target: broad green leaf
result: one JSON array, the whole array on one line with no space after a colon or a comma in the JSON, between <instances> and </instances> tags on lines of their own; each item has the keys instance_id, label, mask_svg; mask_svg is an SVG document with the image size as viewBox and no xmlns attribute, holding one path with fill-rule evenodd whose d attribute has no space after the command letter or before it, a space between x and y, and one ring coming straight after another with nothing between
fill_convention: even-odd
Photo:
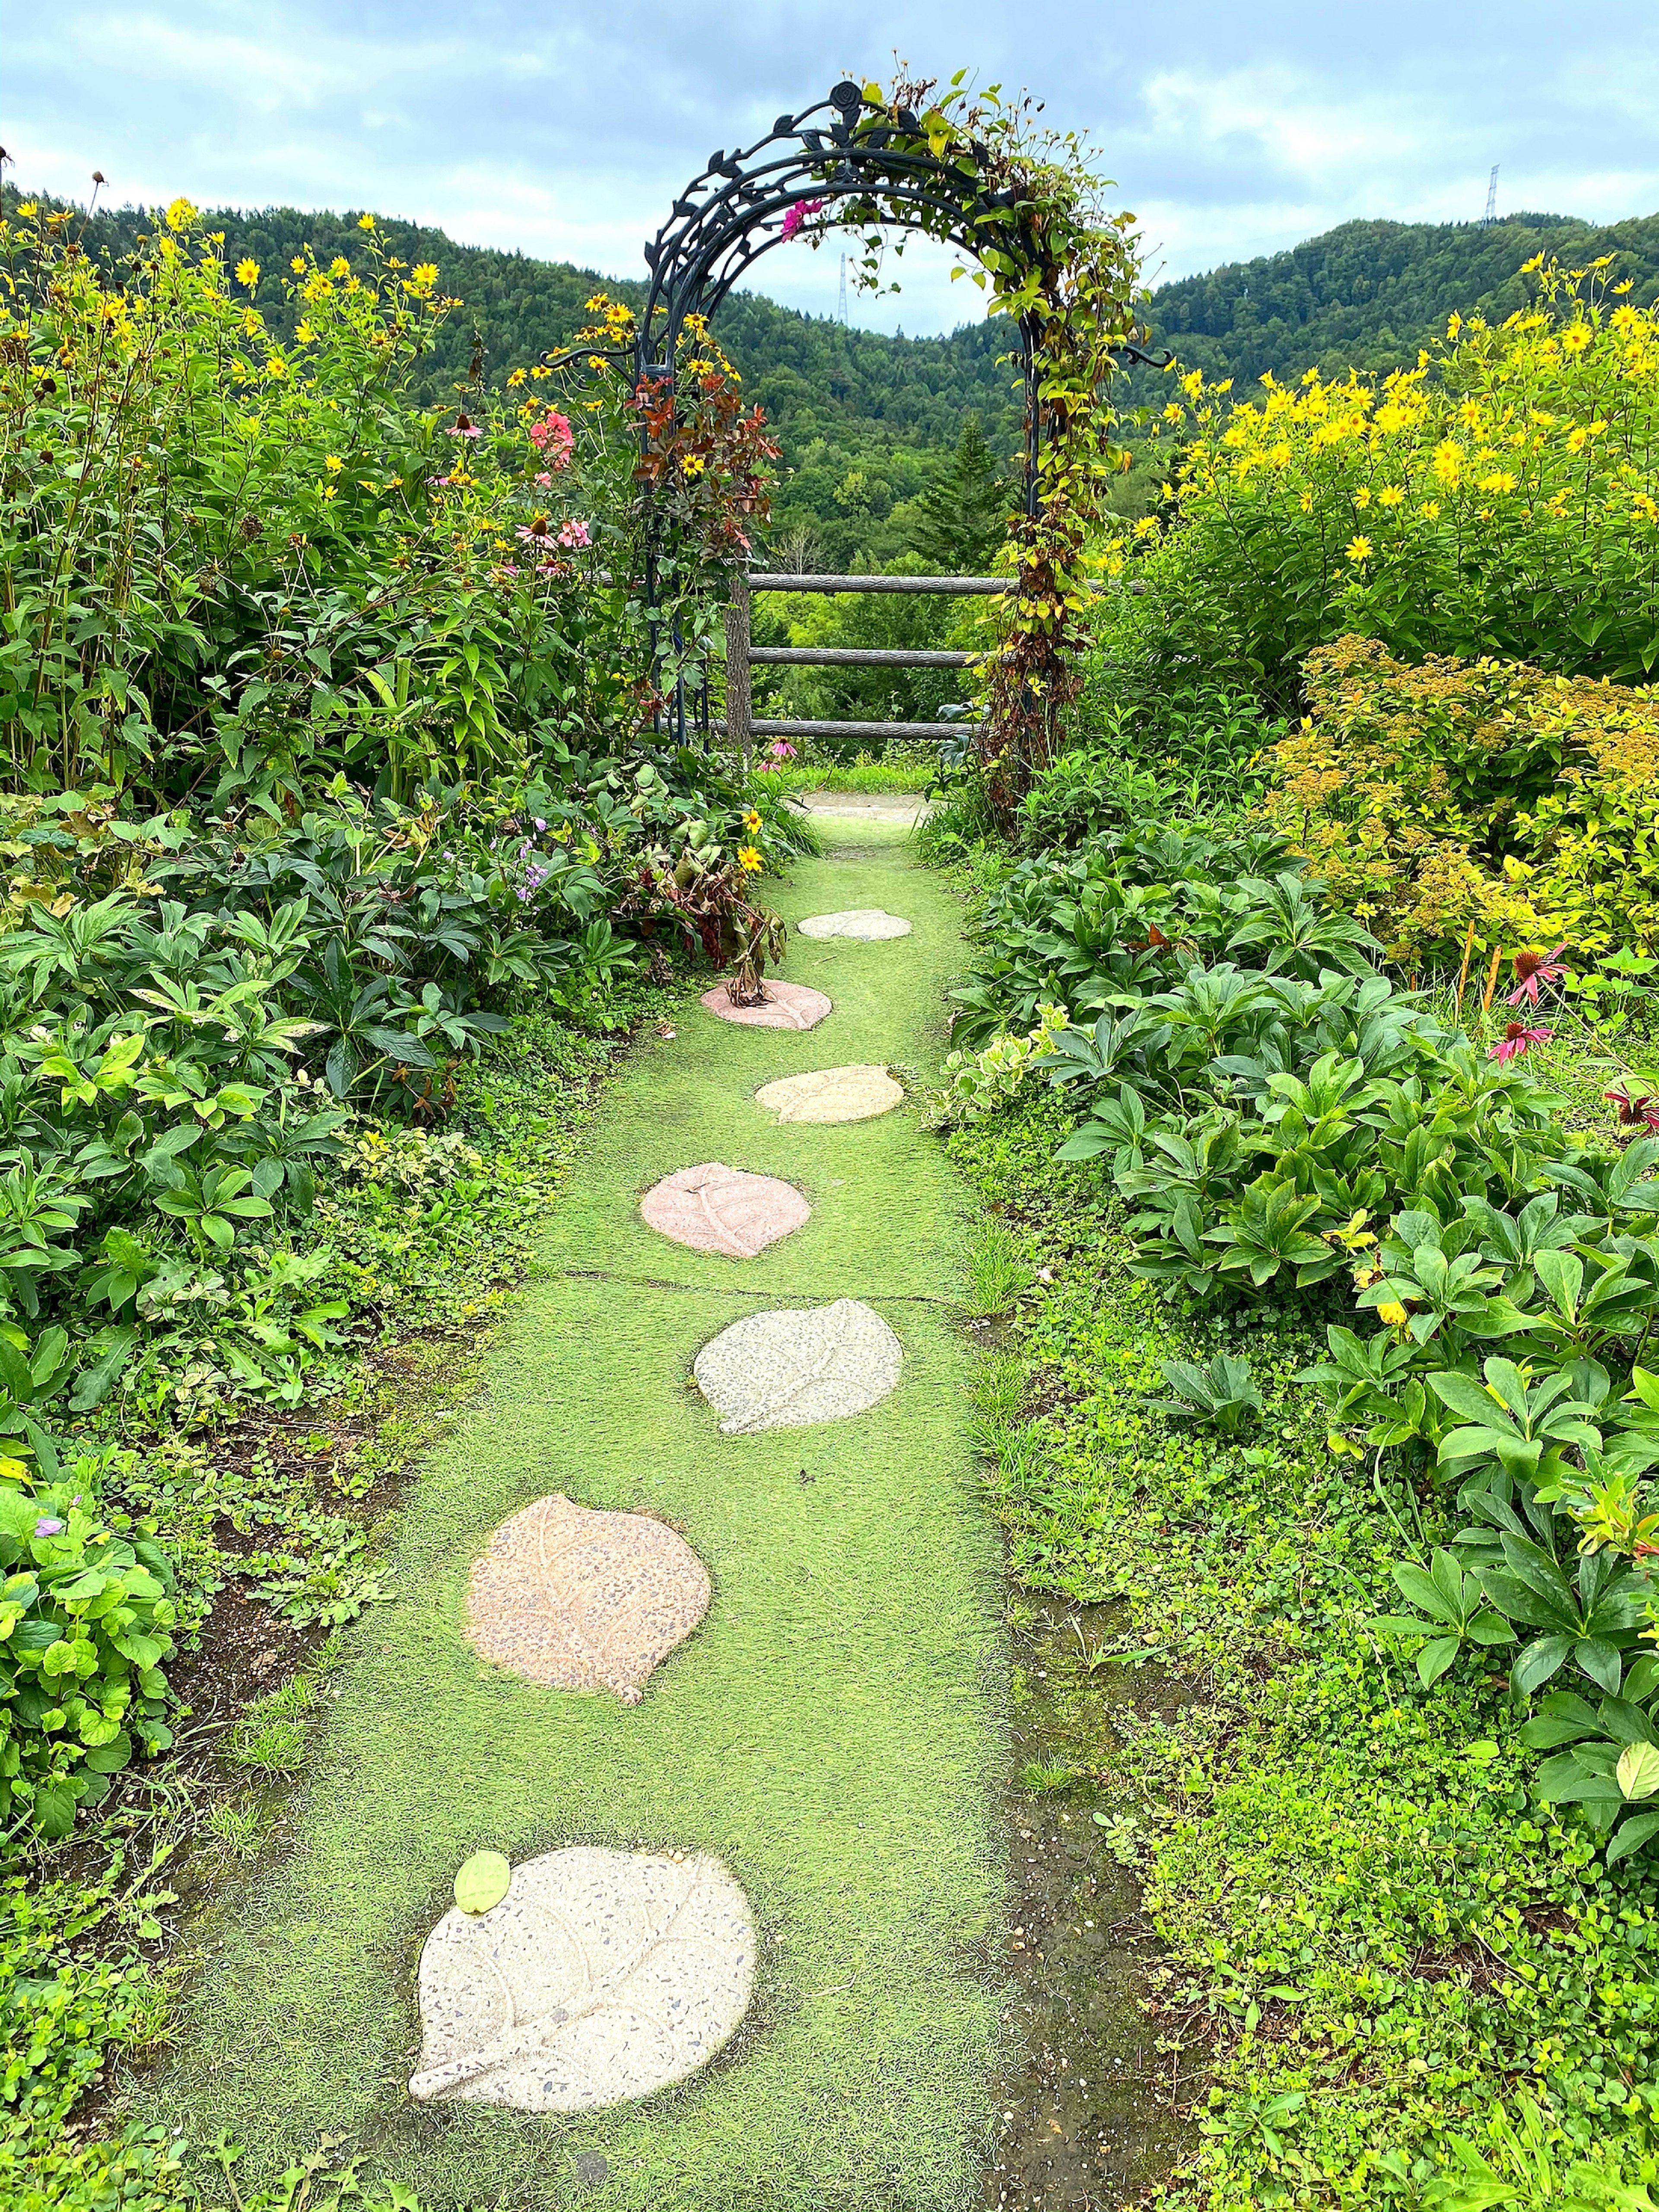
<instances>
[{"instance_id":1,"label":"broad green leaf","mask_svg":"<svg viewBox=\"0 0 1659 2212\"><path fill-rule=\"evenodd\" d=\"M1619 1785L1626 1800L1634 1803L1659 1795L1659 1747L1647 1741L1630 1743L1620 1756L1615 1771Z\"/></svg>"}]
</instances>

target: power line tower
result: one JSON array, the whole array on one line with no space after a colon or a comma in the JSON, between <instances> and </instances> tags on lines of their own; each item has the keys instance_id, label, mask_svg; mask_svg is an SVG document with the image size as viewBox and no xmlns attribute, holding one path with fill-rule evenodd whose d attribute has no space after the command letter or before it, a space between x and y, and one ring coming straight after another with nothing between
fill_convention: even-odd
<instances>
[{"instance_id":1,"label":"power line tower","mask_svg":"<svg viewBox=\"0 0 1659 2212\"><path fill-rule=\"evenodd\" d=\"M1489 225L1494 222L1496 212L1496 201L1499 165L1494 164L1491 170L1483 221L1483 224Z\"/></svg>"},{"instance_id":2,"label":"power line tower","mask_svg":"<svg viewBox=\"0 0 1659 2212\"><path fill-rule=\"evenodd\" d=\"M836 319L845 327L848 322L848 308L847 269L847 255L843 252L841 257L838 299L836 313Z\"/></svg>"}]
</instances>

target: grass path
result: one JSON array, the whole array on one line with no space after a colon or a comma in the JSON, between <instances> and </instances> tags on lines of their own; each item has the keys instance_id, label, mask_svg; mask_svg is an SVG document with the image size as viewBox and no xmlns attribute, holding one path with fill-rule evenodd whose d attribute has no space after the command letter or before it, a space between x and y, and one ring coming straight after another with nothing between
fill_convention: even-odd
<instances>
[{"instance_id":1,"label":"grass path","mask_svg":"<svg viewBox=\"0 0 1659 2212\"><path fill-rule=\"evenodd\" d=\"M343 2132L434 2207L587 2204L661 2212L839 2206L941 2212L974 2201L998 2039L994 1957L1004 1880L994 1824L1004 1695L995 1533L976 1503L957 1302L966 1192L908 1112L842 1127L775 1127L751 1093L781 1074L872 1060L916 1072L942 1048L941 989L961 957L955 903L886 825L832 824L830 857L799 865L779 903L789 918L835 908L883 905L912 920L914 934L888 945L792 939L785 975L828 991L836 1011L808 1036L738 1028L688 1005L673 1039L649 1038L614 1093L539 1252L537 1278L494 1351L486 1390L410 1492L396 1559L397 1599L362 1624L313 1778L195 1988L175 2061L147 2101L198 2139L228 2126L259 2168ZM643 2102L570 2119L410 2103L404 2088L418 2043L413 1969L461 1858L483 1846L519 1859L575 1841L714 1851L744 1885L763 1936L756 1993L743 2029L703 2075ZM542 1690L482 1665L459 1634L470 1563L507 1514L555 1489L593 1505L654 1510L680 1526L709 1568L716 1593L706 1623L653 1678L641 1706ZM849 1295L868 1300L901 1336L906 1364L894 1395L856 1420L727 1440L688 1380L699 1346L744 1311ZM805 1228L750 1262L685 1251L643 1226L637 1198L665 1172L710 1159L798 1182L815 1209ZM602 2153L610 2178L593 2188L574 2176L580 2154Z\"/></svg>"}]
</instances>

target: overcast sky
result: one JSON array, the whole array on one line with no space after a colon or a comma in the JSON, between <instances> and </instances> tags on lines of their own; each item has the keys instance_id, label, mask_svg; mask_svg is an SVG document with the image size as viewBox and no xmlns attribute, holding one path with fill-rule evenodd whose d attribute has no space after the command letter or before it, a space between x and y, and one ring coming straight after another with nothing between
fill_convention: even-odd
<instances>
[{"instance_id":1,"label":"overcast sky","mask_svg":"<svg viewBox=\"0 0 1659 2212\"><path fill-rule=\"evenodd\" d=\"M1173 7L1110 0L1051 0L1041 9L988 0L663 3L659 0L409 0L349 8L323 0L204 0L161 11L137 0L12 1L0 94L0 132L17 183L81 198L100 167L113 199L369 208L441 225L459 240L575 260L608 274L641 275L641 242L712 150L748 141L845 76L887 75L895 46L919 70L1031 88L1056 124L1092 134L1124 205L1141 217L1151 274L1177 275L1287 246L1353 216L1440 220L1479 217L1495 161L1500 210L1546 210L1603 220L1659 210L1659 55L1652 0L1599 0L1595 10L1553 0L1396 0L1388 8L1281 0L1270 11L1200 0ZM979 300L913 248L899 299L851 303L854 319L915 332L951 327ZM800 243L769 255L761 286L794 306L833 310L839 257Z\"/></svg>"}]
</instances>

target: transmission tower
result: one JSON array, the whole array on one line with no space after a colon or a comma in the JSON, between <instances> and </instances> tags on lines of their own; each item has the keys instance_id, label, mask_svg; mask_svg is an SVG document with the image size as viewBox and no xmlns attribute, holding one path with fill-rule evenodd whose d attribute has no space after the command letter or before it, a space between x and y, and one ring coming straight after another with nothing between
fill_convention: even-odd
<instances>
[{"instance_id":1,"label":"transmission tower","mask_svg":"<svg viewBox=\"0 0 1659 2212\"><path fill-rule=\"evenodd\" d=\"M836 313L836 319L844 326L848 325L848 283L847 278L847 255L843 252L841 257L838 299Z\"/></svg>"},{"instance_id":2,"label":"transmission tower","mask_svg":"<svg viewBox=\"0 0 1659 2212\"><path fill-rule=\"evenodd\" d=\"M1491 169L1483 222L1487 226L1494 222L1496 211L1496 201L1499 165L1494 164Z\"/></svg>"}]
</instances>

